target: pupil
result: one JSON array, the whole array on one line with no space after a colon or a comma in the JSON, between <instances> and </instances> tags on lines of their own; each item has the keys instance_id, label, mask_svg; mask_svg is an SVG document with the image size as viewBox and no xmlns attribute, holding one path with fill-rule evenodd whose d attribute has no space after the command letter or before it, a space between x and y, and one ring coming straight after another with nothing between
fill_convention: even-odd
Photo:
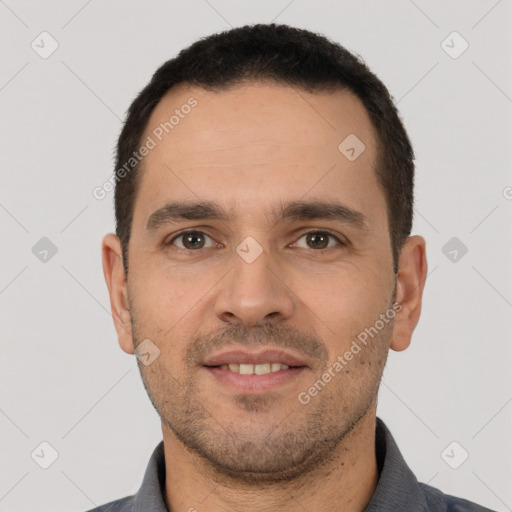
<instances>
[{"instance_id":1,"label":"pupil","mask_svg":"<svg viewBox=\"0 0 512 512\"><path fill-rule=\"evenodd\" d=\"M315 241L319 239L320 239L320 244L321 246L323 241L325 246L325 242L326 238L324 235L318 234L310 234L309 236L309 240L310 242L313 241L313 244L316 248L320 245L315 242Z\"/></svg>"},{"instance_id":2,"label":"pupil","mask_svg":"<svg viewBox=\"0 0 512 512\"><path fill-rule=\"evenodd\" d=\"M187 245L189 245L194 247L198 246L196 244L199 239L199 242L201 237L196 234L193 233L186 236Z\"/></svg>"}]
</instances>

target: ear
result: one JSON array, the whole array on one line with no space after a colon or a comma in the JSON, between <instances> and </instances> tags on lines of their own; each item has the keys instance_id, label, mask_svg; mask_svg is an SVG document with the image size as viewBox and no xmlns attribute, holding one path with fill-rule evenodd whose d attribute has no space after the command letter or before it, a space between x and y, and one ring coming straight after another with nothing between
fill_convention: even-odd
<instances>
[{"instance_id":1,"label":"ear","mask_svg":"<svg viewBox=\"0 0 512 512\"><path fill-rule=\"evenodd\" d=\"M103 270L110 297L111 309L119 344L124 352L130 354L134 354L134 349L130 317L130 312L128 299L127 278L124 272L121 244L119 237L112 233L108 233L103 239L102 244L102 256Z\"/></svg>"},{"instance_id":2,"label":"ear","mask_svg":"<svg viewBox=\"0 0 512 512\"><path fill-rule=\"evenodd\" d=\"M395 316L392 339L390 348L396 351L403 351L410 345L412 334L419 320L421 309L423 291L427 274L426 241L420 236L410 236L404 244L400 254L397 278L396 302L401 305Z\"/></svg>"}]
</instances>

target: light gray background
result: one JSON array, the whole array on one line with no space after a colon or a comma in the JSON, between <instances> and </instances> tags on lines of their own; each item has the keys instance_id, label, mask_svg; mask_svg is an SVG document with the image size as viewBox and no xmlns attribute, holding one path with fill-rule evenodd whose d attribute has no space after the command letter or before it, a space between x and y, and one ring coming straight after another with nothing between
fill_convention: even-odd
<instances>
[{"instance_id":1,"label":"light gray background","mask_svg":"<svg viewBox=\"0 0 512 512\"><path fill-rule=\"evenodd\" d=\"M150 454L161 437L159 420L144 391L135 361L118 347L100 262L100 244L103 234L114 229L112 195L100 202L92 197L92 189L105 181L113 170L112 153L127 107L158 66L198 38L231 26L274 21L322 32L363 57L393 94L415 147L417 168L415 233L427 238L429 269L422 317L409 350L391 354L382 383L378 415L386 421L418 479L500 511L512 510L511 401L512 229L511 121L512 104L511 39L512 1L357 1L263 0L128 1L81 0L44 2L0 0L0 111L0 223L2 242L0 265L1 351L0 362L0 511L81 511L137 491ZM57 450L59 457L48 469L39 468L30 455L45 440ZM458 31L470 46L458 59L451 58L440 45L451 32ZM450 468L440 454L454 440L470 454L458 469ZM60 47L44 60L30 46L43 30L49 32ZM43 264L31 249L45 235L59 248L57 254ZM441 250L454 235L468 247L468 253L453 263ZM200 511L209 509L201 496L195 506ZM449 454L454 461L463 453L458 446Z\"/></svg>"}]
</instances>

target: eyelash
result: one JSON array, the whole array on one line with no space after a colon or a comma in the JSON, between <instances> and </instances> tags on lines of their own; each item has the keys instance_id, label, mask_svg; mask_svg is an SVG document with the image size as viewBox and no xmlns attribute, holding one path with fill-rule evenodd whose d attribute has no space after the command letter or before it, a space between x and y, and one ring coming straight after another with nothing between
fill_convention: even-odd
<instances>
[{"instance_id":1,"label":"eyelash","mask_svg":"<svg viewBox=\"0 0 512 512\"><path fill-rule=\"evenodd\" d=\"M204 235L209 238L213 240L208 234L202 231L196 230L186 230L188 231L183 231L174 236L170 241L164 243L164 246L174 246L174 248L180 251L184 251L190 253L199 251L204 248L198 249L188 249L175 246L173 242L178 239L186 235L191 234L197 234ZM297 241L309 234L319 234L326 235L335 240L339 246L346 246L347 244L341 240L338 236L334 234L329 231L323 230L311 230L305 232L301 234ZM322 249L313 249L309 248L309 250L316 252L322 252L335 247L335 246ZM210 247L205 248L210 250Z\"/></svg>"}]
</instances>

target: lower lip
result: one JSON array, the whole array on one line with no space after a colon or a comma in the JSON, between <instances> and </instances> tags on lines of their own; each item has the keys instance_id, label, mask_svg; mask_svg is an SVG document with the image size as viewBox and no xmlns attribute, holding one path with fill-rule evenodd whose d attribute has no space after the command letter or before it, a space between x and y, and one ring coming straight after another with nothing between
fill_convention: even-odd
<instances>
[{"instance_id":1,"label":"lower lip","mask_svg":"<svg viewBox=\"0 0 512 512\"><path fill-rule=\"evenodd\" d=\"M261 375L246 375L233 372L229 370L225 370L218 367L202 367L207 371L217 380L237 391L244 392L257 392L269 390L293 381L307 368L305 367L292 367L288 369Z\"/></svg>"}]
</instances>

